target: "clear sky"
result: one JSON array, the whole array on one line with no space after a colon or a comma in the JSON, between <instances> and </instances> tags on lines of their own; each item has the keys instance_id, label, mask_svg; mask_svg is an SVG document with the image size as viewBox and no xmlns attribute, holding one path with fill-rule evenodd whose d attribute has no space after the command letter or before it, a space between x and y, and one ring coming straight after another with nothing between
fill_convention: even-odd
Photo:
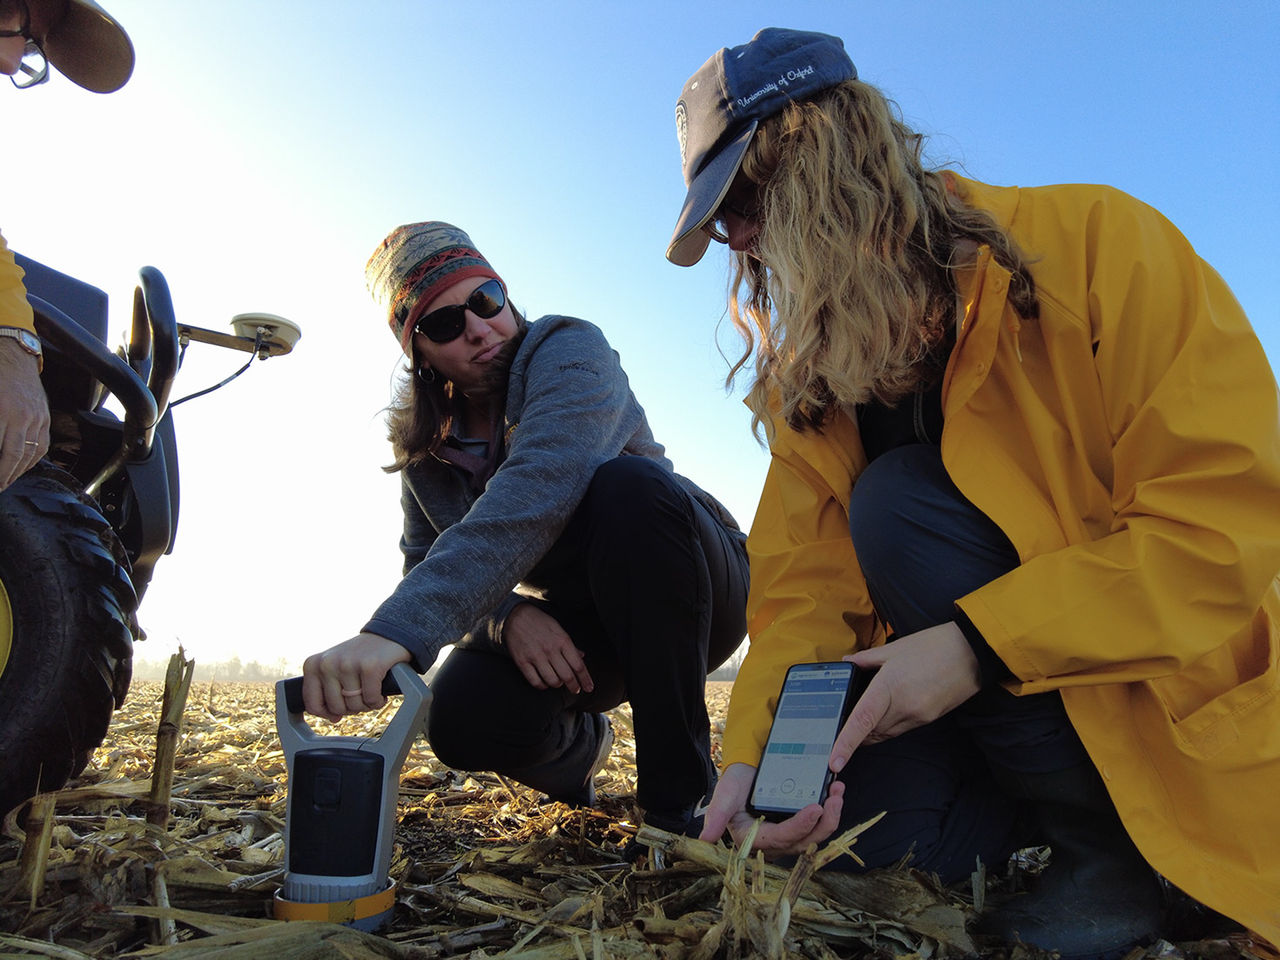
<instances>
[{"instance_id":1,"label":"clear sky","mask_svg":"<svg viewBox=\"0 0 1280 960\"><path fill-rule=\"evenodd\" d=\"M398 348L363 287L363 263L393 225L440 218L462 225L508 282L514 301L530 315L569 313L598 323L619 353L655 431L679 469L712 491L749 524L768 459L750 435L741 387L726 393L722 380L739 344L724 315L728 259L718 247L691 270L668 265L663 256L683 194L672 110L685 78L720 47L744 42L765 25L820 30L842 36L862 78L886 90L914 126L931 136L930 156L992 183L1104 182L1123 188L1163 210L1229 282L1251 317L1275 367L1280 365L1280 283L1276 282L1280 124L1280 5L1273 0L1077 2L867 0L863 2L410 2L330 0L102 0L130 32L139 56L133 79L119 94L91 95L58 75L36 90L0 92L7 131L0 157L0 226L13 248L104 288L112 298L113 338L124 336L137 267L152 263L167 276L180 320L222 330L234 314L259 309L292 318L305 332L293 355L265 362L223 390L174 410L182 468L182 515L175 553L161 561L140 615L150 637L138 656L162 660L181 642L197 660L300 660L355 633L400 576L398 482L378 470L389 458L381 417L399 364ZM176 398L217 381L245 357L193 344L174 392Z\"/></svg>"}]
</instances>

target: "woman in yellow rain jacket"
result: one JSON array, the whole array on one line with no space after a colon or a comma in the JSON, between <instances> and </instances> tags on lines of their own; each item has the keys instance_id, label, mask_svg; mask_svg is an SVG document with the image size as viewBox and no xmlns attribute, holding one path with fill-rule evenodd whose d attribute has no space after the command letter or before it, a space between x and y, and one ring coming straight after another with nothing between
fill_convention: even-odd
<instances>
[{"instance_id":1,"label":"woman in yellow rain jacket","mask_svg":"<svg viewBox=\"0 0 1280 960\"><path fill-rule=\"evenodd\" d=\"M759 831L759 847L790 853L882 808L890 812L856 847L874 867L915 849L916 863L952 879L1026 841L1050 843L1054 857L1038 888L985 916L982 929L1077 957L1105 956L1154 935L1165 918L1154 874L1271 940L1280 939L1280 834L1274 809L1280 783L1280 435L1276 382L1251 326L1224 282L1158 212L1108 187L994 188L921 166L920 138L898 120L878 90L860 82L838 38L773 28L711 58L687 84L676 111L689 194L667 257L685 266L699 260L710 234L738 251L734 320L756 354L756 380L747 400L770 438L772 462L751 535L750 652L736 682L724 742L725 771L706 817L705 839L751 826L746 801L769 728L781 675L791 663L849 658L876 674L833 747L831 798Z\"/></svg>"}]
</instances>

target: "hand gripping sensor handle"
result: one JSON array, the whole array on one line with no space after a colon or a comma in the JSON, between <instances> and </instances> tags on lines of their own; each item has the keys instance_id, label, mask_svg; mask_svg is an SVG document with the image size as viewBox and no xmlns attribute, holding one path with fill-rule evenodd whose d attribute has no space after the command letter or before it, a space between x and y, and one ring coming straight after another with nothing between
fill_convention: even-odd
<instances>
[{"instance_id":1,"label":"hand gripping sensor handle","mask_svg":"<svg viewBox=\"0 0 1280 960\"><path fill-rule=\"evenodd\" d=\"M289 775L284 886L276 896L275 915L281 919L315 919L346 923L367 930L376 930L390 919L395 900L389 873L393 845L400 770L415 738L422 729L431 701L430 689L408 664L397 664L384 682L383 694L401 693L403 702L382 734L376 738L316 735L304 718L301 677L282 680L276 684L276 720Z\"/></svg>"}]
</instances>

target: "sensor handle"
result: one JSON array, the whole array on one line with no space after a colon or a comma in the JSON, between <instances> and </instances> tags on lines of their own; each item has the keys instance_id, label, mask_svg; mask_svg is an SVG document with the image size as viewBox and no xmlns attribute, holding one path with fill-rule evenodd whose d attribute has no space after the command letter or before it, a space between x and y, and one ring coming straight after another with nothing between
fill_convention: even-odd
<instances>
[{"instance_id":1,"label":"sensor handle","mask_svg":"<svg viewBox=\"0 0 1280 960\"><path fill-rule=\"evenodd\" d=\"M383 692L388 691L387 682L393 683L403 700L380 737L318 736L305 719L301 694L301 678L291 678L276 682L276 711L277 729L287 765L291 771L293 757L299 750L320 747L342 747L380 753L397 773L407 755L411 742L421 730L431 699L431 692L421 677L406 663L396 663L384 681Z\"/></svg>"},{"instance_id":2,"label":"sensor handle","mask_svg":"<svg viewBox=\"0 0 1280 960\"><path fill-rule=\"evenodd\" d=\"M302 714L305 708L303 698L303 677L293 677L282 680L286 707L290 714ZM392 696L401 695L402 691L393 673L388 673L383 680L380 692L385 696Z\"/></svg>"}]
</instances>

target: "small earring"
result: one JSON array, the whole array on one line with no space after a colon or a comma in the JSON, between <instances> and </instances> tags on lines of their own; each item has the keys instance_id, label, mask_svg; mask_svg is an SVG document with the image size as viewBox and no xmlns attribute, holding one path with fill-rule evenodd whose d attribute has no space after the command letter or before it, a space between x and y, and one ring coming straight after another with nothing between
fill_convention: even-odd
<instances>
[{"instance_id":1,"label":"small earring","mask_svg":"<svg viewBox=\"0 0 1280 960\"><path fill-rule=\"evenodd\" d=\"M423 383L430 384L435 382L436 377L434 369L424 365L417 367L416 375Z\"/></svg>"}]
</instances>

